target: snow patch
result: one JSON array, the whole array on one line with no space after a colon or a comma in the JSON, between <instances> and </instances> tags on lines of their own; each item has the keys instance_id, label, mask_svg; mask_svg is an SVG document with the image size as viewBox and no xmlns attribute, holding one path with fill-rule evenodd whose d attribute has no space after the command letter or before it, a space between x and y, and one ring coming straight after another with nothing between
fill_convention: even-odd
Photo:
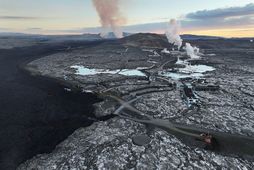
<instances>
[{"instance_id":1,"label":"snow patch","mask_svg":"<svg viewBox=\"0 0 254 170\"><path fill-rule=\"evenodd\" d=\"M210 66L202 65L186 65L186 67L184 68L180 68L176 71L178 72L161 72L159 73L160 75L165 77L169 77L175 80L177 80L187 78L199 78L204 76L204 73L215 70L216 69ZM186 64L182 60L179 62L177 63Z\"/></svg>"},{"instance_id":2,"label":"snow patch","mask_svg":"<svg viewBox=\"0 0 254 170\"><path fill-rule=\"evenodd\" d=\"M166 48L165 48L160 52L166 54L170 54L170 51Z\"/></svg>"},{"instance_id":3,"label":"snow patch","mask_svg":"<svg viewBox=\"0 0 254 170\"><path fill-rule=\"evenodd\" d=\"M193 73L203 73L211 71L213 71L216 69L210 66L202 65L186 65L186 66L185 68L181 68L180 67L179 72L188 74Z\"/></svg>"},{"instance_id":4,"label":"snow patch","mask_svg":"<svg viewBox=\"0 0 254 170\"><path fill-rule=\"evenodd\" d=\"M210 57L215 56L216 56L216 54L212 54L214 53L210 54L207 54L207 56L212 56Z\"/></svg>"},{"instance_id":5,"label":"snow patch","mask_svg":"<svg viewBox=\"0 0 254 170\"><path fill-rule=\"evenodd\" d=\"M173 80L177 80L187 78L199 78L204 76L204 75L200 73L187 74L177 73L168 72L164 73L161 73L159 74L165 77L169 77L173 79Z\"/></svg>"},{"instance_id":6,"label":"snow patch","mask_svg":"<svg viewBox=\"0 0 254 170\"><path fill-rule=\"evenodd\" d=\"M138 76L145 77L146 75L142 72L136 69L125 69L119 70L121 69L113 70L96 69L92 69L82 66L74 65L76 66L71 66L70 68L76 69L76 73L74 74L79 75L85 76L88 75L106 74L117 74L127 76Z\"/></svg>"},{"instance_id":7,"label":"snow patch","mask_svg":"<svg viewBox=\"0 0 254 170\"><path fill-rule=\"evenodd\" d=\"M176 63L174 64L181 65L186 65L188 63L186 61L182 60L178 57L178 59Z\"/></svg>"},{"instance_id":8,"label":"snow patch","mask_svg":"<svg viewBox=\"0 0 254 170\"><path fill-rule=\"evenodd\" d=\"M69 88L64 88L65 91L69 92L73 91Z\"/></svg>"}]
</instances>

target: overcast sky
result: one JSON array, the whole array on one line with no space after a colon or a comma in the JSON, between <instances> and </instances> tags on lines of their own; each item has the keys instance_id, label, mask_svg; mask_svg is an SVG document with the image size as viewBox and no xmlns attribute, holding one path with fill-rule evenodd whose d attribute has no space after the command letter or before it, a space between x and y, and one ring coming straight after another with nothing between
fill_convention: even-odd
<instances>
[{"instance_id":1,"label":"overcast sky","mask_svg":"<svg viewBox=\"0 0 254 170\"><path fill-rule=\"evenodd\" d=\"M254 0L180 0L176 1L170 0L122 0L120 8L122 13L127 19L126 25L122 30L130 32L152 32L163 33L166 26L166 22L172 18L177 18L181 20L182 28L182 33L187 33L213 35L228 36L226 37L235 36L241 37L244 36L254 36ZM38 33L48 34L77 33L89 32L96 33L100 31L100 25L99 18L92 4L91 0L0 0L0 32L15 32Z\"/></svg>"}]
</instances>

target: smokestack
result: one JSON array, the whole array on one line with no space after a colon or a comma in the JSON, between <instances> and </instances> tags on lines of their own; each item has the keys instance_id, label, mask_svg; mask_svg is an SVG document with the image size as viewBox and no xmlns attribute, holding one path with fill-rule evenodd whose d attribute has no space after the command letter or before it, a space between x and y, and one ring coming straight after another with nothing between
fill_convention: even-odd
<instances>
[{"instance_id":1,"label":"smokestack","mask_svg":"<svg viewBox=\"0 0 254 170\"><path fill-rule=\"evenodd\" d=\"M169 23L168 28L166 32L166 35L169 43L174 45L178 46L178 51L181 48L183 40L181 38L179 34L180 33L180 29L181 27L179 22L176 21L178 20L172 19L171 19Z\"/></svg>"},{"instance_id":2,"label":"smokestack","mask_svg":"<svg viewBox=\"0 0 254 170\"><path fill-rule=\"evenodd\" d=\"M120 26L124 24L126 20L125 19L121 14L119 7L120 3L120 0L93 0L94 7L95 7L98 14L99 15L101 24L104 30L101 34L102 37L104 37L108 34L108 30L109 28L113 31L115 36L118 38L122 38L123 36L123 34L120 28Z\"/></svg>"}]
</instances>

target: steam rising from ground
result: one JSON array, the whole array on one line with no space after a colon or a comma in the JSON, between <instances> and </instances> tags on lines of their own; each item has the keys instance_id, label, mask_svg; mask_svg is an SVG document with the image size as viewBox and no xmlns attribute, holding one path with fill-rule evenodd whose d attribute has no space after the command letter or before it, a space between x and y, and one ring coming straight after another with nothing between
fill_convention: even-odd
<instances>
[{"instance_id":1,"label":"steam rising from ground","mask_svg":"<svg viewBox=\"0 0 254 170\"><path fill-rule=\"evenodd\" d=\"M178 46L178 51L181 48L183 40L181 38L179 34L180 32L180 23L175 20L176 19L171 19L169 23L168 30L167 28L166 35L169 42L170 43L175 45Z\"/></svg>"},{"instance_id":2,"label":"steam rising from ground","mask_svg":"<svg viewBox=\"0 0 254 170\"><path fill-rule=\"evenodd\" d=\"M100 20L101 24L104 29L104 30L101 34L102 37L106 37L110 29L112 30L117 38L122 38L123 36L123 34L121 30L120 31L120 26L125 23L126 20L125 19L121 14L119 7L120 3L120 0L93 0L93 3L95 7L100 18Z\"/></svg>"},{"instance_id":3,"label":"steam rising from ground","mask_svg":"<svg viewBox=\"0 0 254 170\"><path fill-rule=\"evenodd\" d=\"M187 53L188 56L192 59L198 59L201 57L197 55L200 53L199 52L199 48L195 47L192 47L190 43L186 43L185 45L185 49Z\"/></svg>"},{"instance_id":4,"label":"steam rising from ground","mask_svg":"<svg viewBox=\"0 0 254 170\"><path fill-rule=\"evenodd\" d=\"M166 31L166 35L169 43L174 45L178 46L178 51L182 47L183 41L180 36L180 31L181 27L179 21L178 23L176 19L171 19L169 23L168 29ZM200 57L198 56L199 52L199 48L195 47L192 47L190 43L186 43L184 48L185 48L186 51L188 56L192 59L199 59Z\"/></svg>"}]
</instances>

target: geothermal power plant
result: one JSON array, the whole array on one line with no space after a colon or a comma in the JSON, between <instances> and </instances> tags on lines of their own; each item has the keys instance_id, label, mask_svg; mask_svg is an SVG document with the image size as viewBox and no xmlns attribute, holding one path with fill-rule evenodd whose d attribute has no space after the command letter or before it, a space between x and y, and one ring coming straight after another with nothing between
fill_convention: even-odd
<instances>
[{"instance_id":1,"label":"geothermal power plant","mask_svg":"<svg viewBox=\"0 0 254 170\"><path fill-rule=\"evenodd\" d=\"M99 25L95 27L82 29L82 34L73 34L76 30L72 30L71 34L32 34L12 32L0 32L0 99L1 138L0 143L0 169L7 170L17 169L22 170L60 170L75 169L79 170L92 169L106 170L117 169L221 169L253 169L254 163L254 50L253 37L244 37L228 38L222 36L183 34L190 21L201 24L201 17L210 28L212 22L222 23L219 17L228 18L224 22L230 21L230 26L237 21L242 13L246 18L253 15L254 4L249 4L242 7L231 7L198 11L187 15L191 20L185 20L181 17L168 17L161 22L144 24L128 25L133 18L127 11L141 4L145 8L149 4L135 1L126 2L119 0L92 0L85 3L90 17L95 16ZM21 20L25 25L27 20L47 20L44 16L40 18L30 17L0 16L0 20ZM158 0L159 11L153 5L155 13L162 10L162 0ZM38 32L39 28L28 29ZM155 31L146 31L147 27Z\"/></svg>"}]
</instances>

